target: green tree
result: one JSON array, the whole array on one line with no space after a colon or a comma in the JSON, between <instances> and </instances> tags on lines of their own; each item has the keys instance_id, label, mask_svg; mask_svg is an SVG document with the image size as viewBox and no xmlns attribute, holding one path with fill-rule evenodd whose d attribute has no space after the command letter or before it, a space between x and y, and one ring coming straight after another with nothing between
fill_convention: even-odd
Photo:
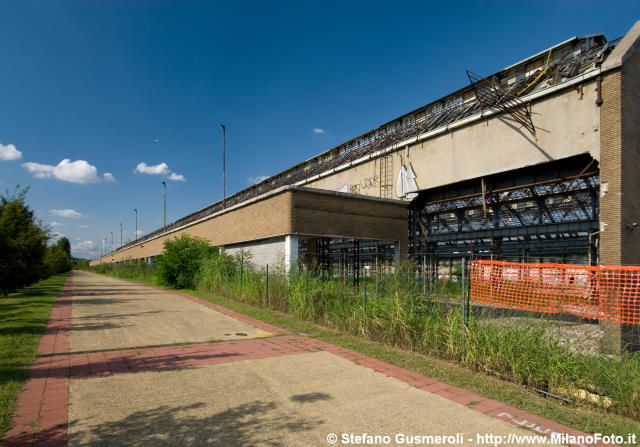
<instances>
[{"instance_id":1,"label":"green tree","mask_svg":"<svg viewBox=\"0 0 640 447\"><path fill-rule=\"evenodd\" d=\"M218 252L217 248L210 246L207 240L183 234L181 237L165 241L163 254L154 260L157 266L158 278L163 284L177 288L194 288L196 275L200 270L203 260L216 256Z\"/></svg>"},{"instance_id":2,"label":"green tree","mask_svg":"<svg viewBox=\"0 0 640 447\"><path fill-rule=\"evenodd\" d=\"M68 257L71 258L71 246L70 242L67 237L62 237L57 241L56 246L62 250L64 252L65 252Z\"/></svg>"},{"instance_id":3,"label":"green tree","mask_svg":"<svg viewBox=\"0 0 640 447\"><path fill-rule=\"evenodd\" d=\"M50 246L46 249L43 261L47 275L53 275L67 272L71 270L72 266L72 261L66 251L57 244Z\"/></svg>"},{"instance_id":4,"label":"green tree","mask_svg":"<svg viewBox=\"0 0 640 447\"><path fill-rule=\"evenodd\" d=\"M28 188L22 189L17 186L12 194L8 192L0 198L0 288L5 296L9 293L30 284L42 278L44 272L43 259L48 238L47 229L36 219L32 210L26 205L25 200Z\"/></svg>"},{"instance_id":5,"label":"green tree","mask_svg":"<svg viewBox=\"0 0 640 447\"><path fill-rule=\"evenodd\" d=\"M73 269L82 270L89 270L89 260L81 258L72 258L73 264Z\"/></svg>"}]
</instances>

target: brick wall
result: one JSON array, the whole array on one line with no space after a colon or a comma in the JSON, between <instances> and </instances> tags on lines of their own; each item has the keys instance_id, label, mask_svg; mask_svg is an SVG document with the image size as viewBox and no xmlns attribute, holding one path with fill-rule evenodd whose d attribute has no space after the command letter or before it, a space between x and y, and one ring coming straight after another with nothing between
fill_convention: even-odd
<instances>
[{"instance_id":1,"label":"brick wall","mask_svg":"<svg viewBox=\"0 0 640 447\"><path fill-rule=\"evenodd\" d=\"M600 236L600 263L616 265L640 265L640 55L639 51L630 51L622 66L605 74L602 83L601 130L601 154L600 167L602 188L607 188L600 200L600 222L606 225ZM613 323L602 323L605 334L602 345L603 350L616 352L636 344L638 340L637 328ZM639 224L634 228L633 223Z\"/></svg>"},{"instance_id":2,"label":"brick wall","mask_svg":"<svg viewBox=\"0 0 640 447\"><path fill-rule=\"evenodd\" d=\"M600 202L600 221L605 230L600 233L600 263L607 265L620 265L622 261L621 226L621 213L622 175L621 164L622 160L621 133L621 104L622 100L621 93L622 76L620 69L602 76L602 97L600 135L601 140L600 155L600 178L602 192Z\"/></svg>"},{"instance_id":3,"label":"brick wall","mask_svg":"<svg viewBox=\"0 0 640 447\"><path fill-rule=\"evenodd\" d=\"M622 86L621 118L622 116L621 135L622 159L622 185L621 230L622 264L631 265L640 265L640 50L636 50L624 63L621 72ZM632 229L628 228L635 223L639 224Z\"/></svg>"},{"instance_id":4,"label":"brick wall","mask_svg":"<svg viewBox=\"0 0 640 447\"><path fill-rule=\"evenodd\" d=\"M294 195L293 227L295 232L302 235L328 236L394 240L400 241L401 256L406 256L408 244L408 218L406 205L400 202L394 203L354 197L347 197L330 194L315 193L306 191L297 191Z\"/></svg>"},{"instance_id":5,"label":"brick wall","mask_svg":"<svg viewBox=\"0 0 640 447\"><path fill-rule=\"evenodd\" d=\"M174 239L184 233L205 238L213 245L225 245L292 234L324 236L335 236L378 239L399 240L403 255L406 255L408 226L406 206L400 202L394 203L329 193L300 190L288 190L255 202L250 203L186 228L132 247L114 255L103 258L103 262L137 259L162 254L164 241L168 238Z\"/></svg>"}]
</instances>

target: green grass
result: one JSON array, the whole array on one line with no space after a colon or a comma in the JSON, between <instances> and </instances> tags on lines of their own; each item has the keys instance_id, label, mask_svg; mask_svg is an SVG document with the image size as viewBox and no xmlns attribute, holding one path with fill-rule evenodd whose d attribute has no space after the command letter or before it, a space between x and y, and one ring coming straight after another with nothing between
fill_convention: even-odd
<instances>
[{"instance_id":1,"label":"green grass","mask_svg":"<svg viewBox=\"0 0 640 447\"><path fill-rule=\"evenodd\" d=\"M16 397L20 393L27 378L32 364L35 360L37 348L41 337L46 329L51 309L61 289L69 275L64 274L49 278L6 297L0 297L0 439L10 427L16 403Z\"/></svg>"}]
</instances>

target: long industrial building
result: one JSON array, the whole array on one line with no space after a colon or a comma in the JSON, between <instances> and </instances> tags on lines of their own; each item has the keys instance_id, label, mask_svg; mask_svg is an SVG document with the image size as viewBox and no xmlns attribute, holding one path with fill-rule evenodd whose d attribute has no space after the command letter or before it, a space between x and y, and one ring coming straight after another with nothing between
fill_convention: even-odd
<instances>
[{"instance_id":1,"label":"long industrial building","mask_svg":"<svg viewBox=\"0 0 640 447\"><path fill-rule=\"evenodd\" d=\"M468 71L469 82L466 86L237 193L148 234L97 260L93 264L140 259L151 260L162 252L164 241L184 233L200 236L230 252L249 253L256 267L283 261L287 270L298 263L328 271L350 272L356 276L365 265L388 263L409 256L424 270L437 274L439 266L448 266L464 257L589 264L640 265L640 21L622 38L609 41L601 34L573 37L486 77Z\"/></svg>"}]
</instances>

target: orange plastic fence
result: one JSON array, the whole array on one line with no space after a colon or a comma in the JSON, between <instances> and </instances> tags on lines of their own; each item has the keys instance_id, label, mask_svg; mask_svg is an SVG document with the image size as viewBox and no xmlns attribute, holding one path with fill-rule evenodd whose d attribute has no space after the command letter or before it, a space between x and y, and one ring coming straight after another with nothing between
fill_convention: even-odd
<instances>
[{"instance_id":1,"label":"orange plastic fence","mask_svg":"<svg viewBox=\"0 0 640 447\"><path fill-rule=\"evenodd\" d=\"M579 317L620 323L640 325L640 267L602 266L589 266L562 264L544 264L514 263L499 261L476 260L472 264L470 276L470 300L496 306L550 314L571 314Z\"/></svg>"}]
</instances>

